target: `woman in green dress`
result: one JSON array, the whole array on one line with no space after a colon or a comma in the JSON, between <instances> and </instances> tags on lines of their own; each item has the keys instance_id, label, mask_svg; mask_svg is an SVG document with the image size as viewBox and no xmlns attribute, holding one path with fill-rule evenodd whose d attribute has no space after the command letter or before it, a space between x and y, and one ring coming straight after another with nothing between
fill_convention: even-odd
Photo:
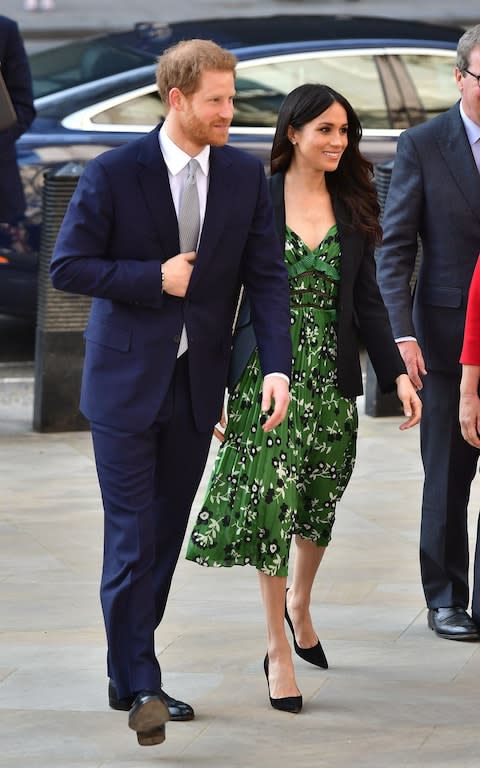
<instances>
[{"instance_id":1,"label":"woman in green dress","mask_svg":"<svg viewBox=\"0 0 480 768\"><path fill-rule=\"evenodd\" d=\"M347 485L354 467L357 430L356 398L362 391L359 340L365 345L383 391L396 388L407 418L401 429L413 426L420 420L421 405L394 342L388 316L375 279L374 246L380 240L379 208L372 179L372 166L360 153L361 125L350 104L341 95L324 85L306 84L289 93L280 109L271 157L271 190L279 234L284 243L290 283L292 349L291 401L287 419L271 433L262 431L261 392L262 379L252 326L240 327L235 341L233 360L239 351L249 359L228 401L228 422L206 495L188 544L187 558L204 566L252 565L257 569L266 616L268 643L264 664L272 707L298 713L302 706L285 629L285 618L292 631L295 652L310 663L326 668L328 664L310 617L310 598L314 579L331 535L337 505ZM292 584L286 591L290 544L294 535L296 547Z\"/></svg>"}]
</instances>

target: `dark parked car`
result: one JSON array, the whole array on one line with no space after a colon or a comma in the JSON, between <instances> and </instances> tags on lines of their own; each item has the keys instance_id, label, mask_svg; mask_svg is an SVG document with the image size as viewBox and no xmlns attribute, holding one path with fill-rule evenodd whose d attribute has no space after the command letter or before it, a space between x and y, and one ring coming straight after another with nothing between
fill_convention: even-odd
<instances>
[{"instance_id":1,"label":"dark parked car","mask_svg":"<svg viewBox=\"0 0 480 768\"><path fill-rule=\"evenodd\" d=\"M315 15L282 16L207 20L167 24L140 23L128 31L75 42L30 56L38 116L29 132L20 139L17 146L29 206L26 220L27 253L19 254L13 243L0 244L0 312L35 316L35 277L42 213L42 189L45 172L71 162L82 164L102 151L125 142L149 130L163 118L163 108L156 92L154 77L155 61L165 48L182 39L197 37L212 39L235 52L238 59L236 110L228 142L260 157L267 168L278 107L289 90L304 82L323 82L331 85L349 98L359 114L364 129L363 150L373 163L393 159L399 133L407 127L424 121L450 107L458 95L453 75L456 45L463 29L383 18Z\"/></svg>"}]
</instances>

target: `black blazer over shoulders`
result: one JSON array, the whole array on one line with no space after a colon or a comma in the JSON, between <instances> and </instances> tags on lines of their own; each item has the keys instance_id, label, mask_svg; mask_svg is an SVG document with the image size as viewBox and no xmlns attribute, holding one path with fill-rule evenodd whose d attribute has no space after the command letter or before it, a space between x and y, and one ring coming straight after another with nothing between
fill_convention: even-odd
<instances>
[{"instance_id":1,"label":"black blazer over shoulders","mask_svg":"<svg viewBox=\"0 0 480 768\"><path fill-rule=\"evenodd\" d=\"M354 398L363 392L362 374L359 351L361 342L365 345L375 371L382 393L394 390L396 377L406 371L394 340L387 312L376 281L374 249L365 236L353 229L348 212L341 202L333 200L333 204L341 246L340 281L337 321L337 373L339 389L344 396ZM252 324L248 296L244 296L235 328L229 378L229 390L235 387L256 345L255 335ZM284 243L285 233L284 174L276 173L269 181L274 209L277 232L282 243Z\"/></svg>"}]
</instances>

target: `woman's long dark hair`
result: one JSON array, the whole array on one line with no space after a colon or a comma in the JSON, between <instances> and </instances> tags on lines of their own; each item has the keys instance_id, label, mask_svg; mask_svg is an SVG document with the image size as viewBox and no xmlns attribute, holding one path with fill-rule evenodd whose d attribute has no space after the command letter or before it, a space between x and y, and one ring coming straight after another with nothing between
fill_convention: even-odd
<instances>
[{"instance_id":1,"label":"woman's long dark hair","mask_svg":"<svg viewBox=\"0 0 480 768\"><path fill-rule=\"evenodd\" d=\"M382 231L379 221L380 210L375 186L373 182L373 166L360 152L359 145L362 134L361 124L350 103L339 93L328 86L321 84L305 84L296 88L287 95L280 108L271 154L271 174L288 171L294 150L288 136L289 125L298 130L320 115L334 103L338 103L346 110L348 126L348 144L335 171L325 173L326 184L333 200L340 199L350 212L352 225L370 238L372 242L380 242Z\"/></svg>"}]
</instances>

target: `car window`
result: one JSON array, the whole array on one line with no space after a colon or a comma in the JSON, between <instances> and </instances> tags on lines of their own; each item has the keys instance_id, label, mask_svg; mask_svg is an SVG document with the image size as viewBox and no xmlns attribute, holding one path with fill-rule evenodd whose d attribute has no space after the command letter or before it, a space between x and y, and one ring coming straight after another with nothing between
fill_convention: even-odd
<instances>
[{"instance_id":1,"label":"car window","mask_svg":"<svg viewBox=\"0 0 480 768\"><path fill-rule=\"evenodd\" d=\"M237 68L235 111L232 128L273 131L280 106L287 93L304 82L320 82L330 85L348 98L358 113L363 128L372 130L401 129L425 120L449 108L458 98L453 72L455 53L415 52L375 49L375 51L362 51L319 54L296 54L253 61L240 61ZM123 130L141 132L161 122L166 114L154 83L134 91L117 96L72 114L63 121L64 126L72 129Z\"/></svg>"},{"instance_id":2,"label":"car window","mask_svg":"<svg viewBox=\"0 0 480 768\"><path fill-rule=\"evenodd\" d=\"M31 54L29 60L32 76L34 97L38 98L105 77L140 67L152 61L152 55L132 50L125 47L116 47L108 42L99 39L98 41L76 42Z\"/></svg>"},{"instance_id":3,"label":"car window","mask_svg":"<svg viewBox=\"0 0 480 768\"><path fill-rule=\"evenodd\" d=\"M356 56L302 57L276 61L271 59L262 63L240 64L237 71L235 109L232 127L271 128L275 126L280 105L288 92L304 82L322 82L330 85L347 97L354 105L364 128L389 128L390 123L379 75L374 56L369 54ZM164 109L156 90L146 93L137 94L130 98L117 98L106 108L91 116L91 122L98 125L154 126L164 117ZM355 80L350 74L355 66Z\"/></svg>"},{"instance_id":4,"label":"car window","mask_svg":"<svg viewBox=\"0 0 480 768\"><path fill-rule=\"evenodd\" d=\"M450 108L459 99L459 92L454 78L455 54L444 56L436 54L425 54L405 53L398 57L403 64L414 86L420 100L423 110L423 118L427 119L435 116Z\"/></svg>"},{"instance_id":5,"label":"car window","mask_svg":"<svg viewBox=\"0 0 480 768\"><path fill-rule=\"evenodd\" d=\"M244 65L240 64L237 71L234 126L263 127L274 127L282 99L294 88L306 82L326 83L344 95L355 107L364 128L389 128L390 124L386 102L374 54L356 52L355 55L301 56Z\"/></svg>"},{"instance_id":6,"label":"car window","mask_svg":"<svg viewBox=\"0 0 480 768\"><path fill-rule=\"evenodd\" d=\"M165 109L163 104L160 99L158 92L156 88L149 92L119 101L111 106L91 116L91 123L98 125L115 125L119 126L123 125L130 126L136 125L149 126L154 126L164 118L165 114Z\"/></svg>"}]
</instances>

